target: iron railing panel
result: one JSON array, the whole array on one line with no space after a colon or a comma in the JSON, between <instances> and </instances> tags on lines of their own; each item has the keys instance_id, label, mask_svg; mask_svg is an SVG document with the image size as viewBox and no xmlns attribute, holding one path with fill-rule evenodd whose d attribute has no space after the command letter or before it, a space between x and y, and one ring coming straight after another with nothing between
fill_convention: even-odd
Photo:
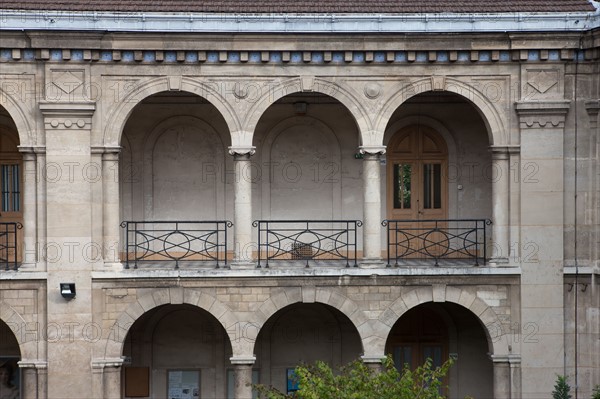
<instances>
[{"instance_id":1,"label":"iron railing panel","mask_svg":"<svg viewBox=\"0 0 600 399\"><path fill-rule=\"evenodd\" d=\"M138 268L138 262L146 261L151 262L163 262L170 261L175 263L175 269L179 268L181 261L215 262L217 269L222 265L227 265L227 241L228 229L234 225L229 221L123 221L120 226L125 229L125 268L129 269L132 262L134 268Z\"/></svg>"},{"instance_id":2,"label":"iron railing panel","mask_svg":"<svg viewBox=\"0 0 600 399\"><path fill-rule=\"evenodd\" d=\"M305 261L305 267L309 267L310 260L316 264L320 261L344 261L346 267L357 266L357 228L363 225L360 220L255 220L252 225L258 229L258 268L264 266L268 268L271 261Z\"/></svg>"},{"instance_id":3,"label":"iron railing panel","mask_svg":"<svg viewBox=\"0 0 600 399\"><path fill-rule=\"evenodd\" d=\"M487 228L492 222L488 219L443 219L435 220L383 220L382 225L387 227L387 266L399 266L399 261L406 260L435 259L435 266L439 266L439 260L473 261L476 267L481 263L486 264L487 260Z\"/></svg>"},{"instance_id":4,"label":"iron railing panel","mask_svg":"<svg viewBox=\"0 0 600 399\"><path fill-rule=\"evenodd\" d=\"M0 225L0 267L7 271L10 270L18 270L19 255L18 252L18 242L17 231L23 228L22 223L16 222L2 222Z\"/></svg>"}]
</instances>

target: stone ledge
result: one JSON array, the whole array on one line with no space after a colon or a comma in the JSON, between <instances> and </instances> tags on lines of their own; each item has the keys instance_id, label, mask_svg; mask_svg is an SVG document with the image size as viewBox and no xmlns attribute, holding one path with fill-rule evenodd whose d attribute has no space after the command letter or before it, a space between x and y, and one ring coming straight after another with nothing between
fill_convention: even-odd
<instances>
[{"instance_id":1,"label":"stone ledge","mask_svg":"<svg viewBox=\"0 0 600 399\"><path fill-rule=\"evenodd\" d=\"M305 268L296 270L271 268L267 270L263 269L242 269L238 270L224 269L182 270L134 270L112 271L95 271L91 273L94 280L111 279L145 279L168 278L213 278L218 279L246 277L250 278L257 277L271 278L282 277L296 277L321 276L326 277L349 276L366 277L375 276L473 276L486 275L490 276L499 275L521 275L521 267L436 267L426 268L422 267L402 268L385 268L365 269L357 268L329 269Z\"/></svg>"}]
</instances>

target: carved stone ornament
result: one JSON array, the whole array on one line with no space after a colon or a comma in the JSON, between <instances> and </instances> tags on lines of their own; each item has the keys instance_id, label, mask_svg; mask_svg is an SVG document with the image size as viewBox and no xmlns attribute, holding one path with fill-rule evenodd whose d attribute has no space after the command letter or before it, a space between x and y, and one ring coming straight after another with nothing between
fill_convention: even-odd
<instances>
[{"instance_id":1,"label":"carved stone ornament","mask_svg":"<svg viewBox=\"0 0 600 399\"><path fill-rule=\"evenodd\" d=\"M364 94L367 98L371 99L375 99L381 95L382 89L380 85L376 82L370 82L364 85Z\"/></svg>"}]
</instances>

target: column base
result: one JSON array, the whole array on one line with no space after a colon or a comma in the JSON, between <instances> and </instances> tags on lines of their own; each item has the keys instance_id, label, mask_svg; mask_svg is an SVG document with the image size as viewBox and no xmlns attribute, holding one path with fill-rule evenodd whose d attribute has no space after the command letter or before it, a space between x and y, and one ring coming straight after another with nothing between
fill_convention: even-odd
<instances>
[{"instance_id":1,"label":"column base","mask_svg":"<svg viewBox=\"0 0 600 399\"><path fill-rule=\"evenodd\" d=\"M18 266L18 270L21 271L27 272L28 271L32 272L33 271L37 271L37 266L36 262L23 262Z\"/></svg>"},{"instance_id":2,"label":"column base","mask_svg":"<svg viewBox=\"0 0 600 399\"><path fill-rule=\"evenodd\" d=\"M120 262L104 262L104 268L106 269L110 269L114 271L122 271L124 268L124 264Z\"/></svg>"},{"instance_id":3,"label":"column base","mask_svg":"<svg viewBox=\"0 0 600 399\"><path fill-rule=\"evenodd\" d=\"M229 269L241 270L245 270L254 269L257 267L255 262L245 261L234 261L230 263L227 265L231 268Z\"/></svg>"},{"instance_id":4,"label":"column base","mask_svg":"<svg viewBox=\"0 0 600 399\"><path fill-rule=\"evenodd\" d=\"M488 263L491 267L501 267L509 264L509 259L506 257L494 257L489 260Z\"/></svg>"},{"instance_id":5,"label":"column base","mask_svg":"<svg viewBox=\"0 0 600 399\"><path fill-rule=\"evenodd\" d=\"M381 258L363 258L363 259L359 261L359 267L362 268L368 269L385 268L386 266L386 262Z\"/></svg>"}]
</instances>

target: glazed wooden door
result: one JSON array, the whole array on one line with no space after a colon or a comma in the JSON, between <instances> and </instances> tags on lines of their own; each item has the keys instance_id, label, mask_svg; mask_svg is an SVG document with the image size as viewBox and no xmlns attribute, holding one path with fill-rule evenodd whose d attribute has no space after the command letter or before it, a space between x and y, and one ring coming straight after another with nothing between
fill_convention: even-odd
<instances>
[{"instance_id":1,"label":"glazed wooden door","mask_svg":"<svg viewBox=\"0 0 600 399\"><path fill-rule=\"evenodd\" d=\"M447 192L447 147L442 137L433 129L420 125L412 125L401 130L393 136L388 146L387 169L387 211L388 219L412 221L398 226L405 229L397 238L400 251L408 258L422 258L428 255L434 256L444 250L444 236L430 230L436 225L430 220L442 220L447 218L448 209Z\"/></svg>"}]
</instances>

